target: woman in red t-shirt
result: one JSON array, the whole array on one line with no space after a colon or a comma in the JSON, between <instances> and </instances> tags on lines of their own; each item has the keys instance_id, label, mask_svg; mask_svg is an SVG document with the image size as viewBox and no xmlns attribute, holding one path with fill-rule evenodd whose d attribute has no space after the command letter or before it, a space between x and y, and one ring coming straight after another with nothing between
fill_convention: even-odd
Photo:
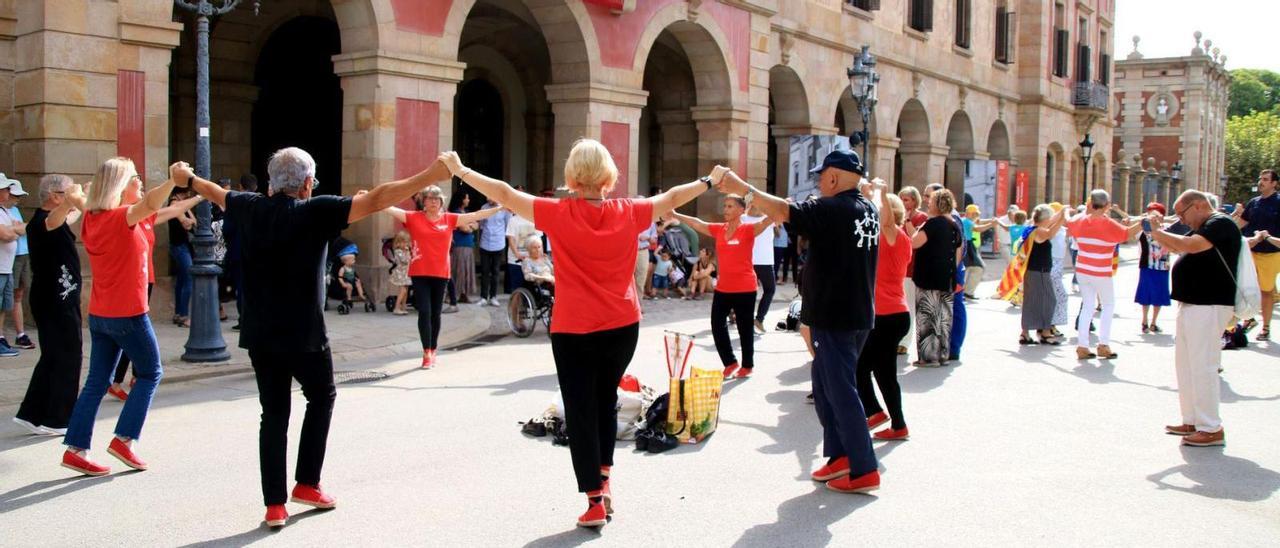
<instances>
[{"instance_id":1,"label":"woman in red t-shirt","mask_svg":"<svg viewBox=\"0 0 1280 548\"><path fill-rule=\"evenodd\" d=\"M911 321L910 310L904 289L904 284L912 257L912 242L903 226L910 222L902 200L887 190L886 183L876 178L873 183L875 189L880 195L880 221L879 246L874 295L875 323L859 357L856 375L858 392L868 423L868 428L873 429L891 420L891 427L874 433L874 438L884 440L905 440L909 436L901 406L901 392L897 377L897 347L908 331ZM888 408L888 415L883 411L876 397L872 382L873 375Z\"/></svg>"},{"instance_id":2,"label":"woman in red t-shirt","mask_svg":"<svg viewBox=\"0 0 1280 548\"><path fill-rule=\"evenodd\" d=\"M556 297L551 328L551 343L564 405L572 460L579 490L588 494L588 509L576 522L583 527L603 527L612 509L608 479L613 461L615 441L617 386L633 355L638 339L641 314L633 273L638 251L637 237L661 216L692 200L718 182L728 168L717 166L708 177L678 186L650 199L610 199L619 172L608 150L596 140L583 139L574 144L564 166L565 183L572 197L559 199L537 198L464 167L456 153L448 151L439 158L456 176L521 217L529 219L550 238L556 264Z\"/></svg>"},{"instance_id":3,"label":"woman in red t-shirt","mask_svg":"<svg viewBox=\"0 0 1280 548\"><path fill-rule=\"evenodd\" d=\"M423 348L422 369L432 369L436 364L436 354L444 295L451 275L450 253L453 231L459 225L467 225L487 218L499 212L501 208L493 208L465 214L445 212L443 193L438 185L430 185L421 192L423 210L411 212L395 207L385 210L396 220L403 223L412 240L410 265L408 271L414 292L415 306L418 312L418 329Z\"/></svg>"},{"instance_id":4,"label":"woman in red t-shirt","mask_svg":"<svg viewBox=\"0 0 1280 548\"><path fill-rule=\"evenodd\" d=\"M706 223L696 218L676 213L677 218L701 234L714 238L716 253L719 257L719 277L713 295L710 319L713 339L724 368L723 374L726 379L737 373L738 378L748 378L754 368L754 327L748 319L754 317L757 279L753 265L753 250L756 237L773 223L767 218L757 223L742 223L741 218L746 210L746 201L740 196L730 194L723 199L722 211L725 222L719 223ZM730 340L727 323L730 312L735 315L743 354L741 368L734 355Z\"/></svg>"},{"instance_id":5,"label":"woman in red t-shirt","mask_svg":"<svg viewBox=\"0 0 1280 548\"><path fill-rule=\"evenodd\" d=\"M156 387L162 375L158 344L148 316L147 288L150 268L150 250L146 233L141 224L161 209L173 188L171 167L171 179L142 195L143 183L132 161L126 158L112 158L101 164L89 188L82 230L82 238L93 276L89 305L88 323L92 342L88 376L72 413L64 443L68 446L62 457L62 466L93 476L106 475L111 469L87 459L97 411L111 381L121 351L130 357L138 382L122 409L108 452L133 469L145 470L148 466L132 452L131 444L139 437Z\"/></svg>"}]
</instances>

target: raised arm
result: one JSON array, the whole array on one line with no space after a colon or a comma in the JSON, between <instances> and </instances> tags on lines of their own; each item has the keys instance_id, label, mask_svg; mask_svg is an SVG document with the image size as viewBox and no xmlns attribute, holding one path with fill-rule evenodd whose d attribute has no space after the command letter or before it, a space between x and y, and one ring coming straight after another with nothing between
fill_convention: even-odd
<instances>
[{"instance_id":1,"label":"raised arm","mask_svg":"<svg viewBox=\"0 0 1280 548\"><path fill-rule=\"evenodd\" d=\"M356 194L352 199L352 203L347 223L352 223L402 202L432 183L448 179L448 173L444 166L434 161L427 169L405 179L379 184L365 192Z\"/></svg>"},{"instance_id":2,"label":"raised arm","mask_svg":"<svg viewBox=\"0 0 1280 548\"><path fill-rule=\"evenodd\" d=\"M889 244L893 245L897 236L897 231L892 229L895 225L893 221L893 214L890 202L888 198L887 184L881 178L875 178L871 183L874 190L879 193L879 218L880 232Z\"/></svg>"},{"instance_id":3,"label":"raised arm","mask_svg":"<svg viewBox=\"0 0 1280 548\"><path fill-rule=\"evenodd\" d=\"M689 216L676 212L673 214L683 223L694 229L697 232L706 236L711 236L708 225L698 218Z\"/></svg>"},{"instance_id":4,"label":"raised arm","mask_svg":"<svg viewBox=\"0 0 1280 548\"><path fill-rule=\"evenodd\" d=\"M974 222L973 230L979 232L984 232L994 227L997 223L997 219L989 219L983 220L979 220Z\"/></svg>"},{"instance_id":5,"label":"raised arm","mask_svg":"<svg viewBox=\"0 0 1280 548\"><path fill-rule=\"evenodd\" d=\"M778 223L789 221L790 207L786 200L769 194L763 190L754 188L741 179L737 174L728 170L719 180L717 186L722 192L743 195L754 194L753 205L765 215ZM713 172L713 182L715 177Z\"/></svg>"},{"instance_id":6,"label":"raised arm","mask_svg":"<svg viewBox=\"0 0 1280 548\"><path fill-rule=\"evenodd\" d=\"M1182 236L1170 233L1164 230L1155 228L1158 224L1159 213L1155 213L1150 217L1153 230L1150 234L1153 240L1172 252L1184 255L1206 251L1213 247L1212 243L1206 238L1198 234L1193 234L1189 236Z\"/></svg>"},{"instance_id":7,"label":"raised arm","mask_svg":"<svg viewBox=\"0 0 1280 548\"><path fill-rule=\"evenodd\" d=\"M404 209L393 206L384 209L382 212L390 216L398 222L405 223L407 218L407 213Z\"/></svg>"},{"instance_id":8,"label":"raised arm","mask_svg":"<svg viewBox=\"0 0 1280 548\"><path fill-rule=\"evenodd\" d=\"M457 223L460 226L479 222L495 215L502 210L499 208L491 208L489 209L484 209L474 212L463 214L459 216Z\"/></svg>"},{"instance_id":9,"label":"raised arm","mask_svg":"<svg viewBox=\"0 0 1280 548\"><path fill-rule=\"evenodd\" d=\"M172 202L167 206L156 212L157 217L156 223L162 223L180 216L189 211L197 204L205 198L197 193L197 196L183 200L176 201Z\"/></svg>"},{"instance_id":10,"label":"raised arm","mask_svg":"<svg viewBox=\"0 0 1280 548\"><path fill-rule=\"evenodd\" d=\"M755 224L754 233L754 237L759 237L767 228L773 227L775 237L777 232L777 228L771 217L766 217Z\"/></svg>"},{"instance_id":11,"label":"raised arm","mask_svg":"<svg viewBox=\"0 0 1280 548\"><path fill-rule=\"evenodd\" d=\"M76 211L83 210L85 206L85 197L81 185L72 183L64 193L64 197L60 205L53 209L45 219L45 224L46 230L53 230L65 224L74 223L78 216L73 216L71 212Z\"/></svg>"},{"instance_id":12,"label":"raised arm","mask_svg":"<svg viewBox=\"0 0 1280 548\"><path fill-rule=\"evenodd\" d=\"M226 205L226 197L229 191L215 183L196 176L190 165L185 162L177 162L170 168L171 182L180 187L190 187L198 196L178 203L191 202L185 209L177 209L173 217L193 207L201 197L208 200L213 204L224 210ZM174 203L170 207L178 204Z\"/></svg>"},{"instance_id":13,"label":"raised arm","mask_svg":"<svg viewBox=\"0 0 1280 548\"><path fill-rule=\"evenodd\" d=\"M708 185L699 180L676 186L650 199L653 206L653 220L657 221L662 216L691 201L709 189ZM716 165L710 175L712 185L717 185L730 171L727 167Z\"/></svg>"},{"instance_id":14,"label":"raised arm","mask_svg":"<svg viewBox=\"0 0 1280 548\"><path fill-rule=\"evenodd\" d=\"M175 185L175 178L182 175L184 169L190 170L184 163L180 162L170 165L170 178L161 184L147 192L142 200L129 206L126 215L127 224L131 227L163 208Z\"/></svg>"},{"instance_id":15,"label":"raised arm","mask_svg":"<svg viewBox=\"0 0 1280 548\"><path fill-rule=\"evenodd\" d=\"M452 174L482 193L488 198L511 210L517 215L530 220L534 220L534 196L514 189L507 183L484 175L464 166L457 152L449 151L440 155L438 159Z\"/></svg>"}]
</instances>

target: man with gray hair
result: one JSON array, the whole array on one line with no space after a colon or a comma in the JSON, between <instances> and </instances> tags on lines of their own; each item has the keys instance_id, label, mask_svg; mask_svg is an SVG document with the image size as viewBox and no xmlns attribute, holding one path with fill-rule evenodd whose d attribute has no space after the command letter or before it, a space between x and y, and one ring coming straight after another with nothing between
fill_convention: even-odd
<instances>
[{"instance_id":1,"label":"man with gray hair","mask_svg":"<svg viewBox=\"0 0 1280 548\"><path fill-rule=\"evenodd\" d=\"M319 508L334 508L337 502L321 490L320 480L333 404L336 397L332 363L323 316L323 279L328 242L339 236L348 225L411 197L429 184L450 178L447 170L438 163L407 179L382 184L352 196L314 196L316 165L310 154L292 146L273 153L268 164L269 195L230 191L197 176L183 162L173 180L180 187L188 186L225 211L224 222L253 237L242 239L244 311L240 324L240 347L247 349L255 372L263 411L259 436L260 467L267 525L276 528L286 524L286 456L292 380L297 379L308 402L300 439L294 489L288 500Z\"/></svg>"},{"instance_id":2,"label":"man with gray hair","mask_svg":"<svg viewBox=\"0 0 1280 548\"><path fill-rule=\"evenodd\" d=\"M41 179L39 190L41 205L34 213L27 227L33 276L29 297L33 316L39 333L40 356L33 370L28 388L14 421L37 435L64 435L78 394L82 361L81 268L75 233L70 228L79 218L85 207L83 190L70 177L63 175L48 175Z\"/></svg>"},{"instance_id":3,"label":"man with gray hair","mask_svg":"<svg viewBox=\"0 0 1280 548\"><path fill-rule=\"evenodd\" d=\"M1067 212L1068 234L1076 240L1079 249L1075 269L1083 303L1077 322L1077 358L1083 360L1095 358L1110 359L1119 356L1110 347L1111 327L1115 304L1113 281L1116 246L1138 233L1142 228L1141 222L1136 222L1129 226L1125 226L1106 215L1111 208L1110 196L1105 190L1097 189L1091 191L1085 214L1073 217ZM1101 324L1098 330L1098 344L1096 353L1090 351L1090 326L1095 308L1101 302Z\"/></svg>"},{"instance_id":4,"label":"man with gray hair","mask_svg":"<svg viewBox=\"0 0 1280 548\"><path fill-rule=\"evenodd\" d=\"M1173 205L1173 212L1194 232L1183 236L1159 229L1164 223L1163 215L1157 211L1149 213L1149 222L1152 227L1151 237L1161 246L1182 256L1172 267L1171 298L1179 302L1175 335L1175 364L1182 423L1165 427L1167 433L1182 437L1182 444L1192 446L1225 445L1225 436L1219 415L1220 387L1218 372L1222 351L1219 333L1232 317L1236 291L1237 261L1244 245L1241 230L1231 218L1215 211L1206 195L1196 190L1186 190Z\"/></svg>"}]
</instances>

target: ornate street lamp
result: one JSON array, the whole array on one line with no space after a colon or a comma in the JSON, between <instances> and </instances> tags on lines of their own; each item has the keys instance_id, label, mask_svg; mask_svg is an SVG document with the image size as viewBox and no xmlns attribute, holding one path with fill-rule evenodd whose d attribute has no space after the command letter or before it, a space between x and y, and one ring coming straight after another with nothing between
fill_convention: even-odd
<instances>
[{"instance_id":1,"label":"ornate street lamp","mask_svg":"<svg viewBox=\"0 0 1280 548\"><path fill-rule=\"evenodd\" d=\"M869 52L869 45L862 45L860 53L855 56L853 66L846 71L850 82L851 95L857 104L863 125L863 129L850 135L851 145L856 146L861 143L863 150L861 158L867 177L870 177L868 148L870 136L869 129L869 122L878 99L877 92L880 76L875 70L876 60Z\"/></svg>"},{"instance_id":2,"label":"ornate street lamp","mask_svg":"<svg viewBox=\"0 0 1280 548\"><path fill-rule=\"evenodd\" d=\"M191 307L191 327L182 360L189 362L217 362L229 360L230 356L221 332L218 310L219 298L218 275L222 272L213 259L213 249L216 243L211 228L211 204L203 200L196 208L196 227L192 241L195 253L192 270L194 280ZM195 171L200 177L211 181L209 89L209 18L227 14L240 4L242 0L173 0L178 7L196 14L197 29L196 114L196 146ZM254 0L255 16L260 6L260 0Z\"/></svg>"},{"instance_id":3,"label":"ornate street lamp","mask_svg":"<svg viewBox=\"0 0 1280 548\"><path fill-rule=\"evenodd\" d=\"M1088 173L1089 165L1095 143L1093 141L1090 134L1086 133L1083 140L1078 144L1081 148L1081 157L1083 161L1082 198L1082 203L1086 202L1090 191L1088 180Z\"/></svg>"}]
</instances>

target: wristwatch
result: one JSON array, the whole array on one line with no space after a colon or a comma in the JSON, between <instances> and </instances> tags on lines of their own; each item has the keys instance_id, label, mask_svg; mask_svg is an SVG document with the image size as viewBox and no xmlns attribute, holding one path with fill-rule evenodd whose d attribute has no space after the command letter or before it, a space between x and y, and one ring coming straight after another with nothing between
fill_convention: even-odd
<instances>
[{"instance_id":1,"label":"wristwatch","mask_svg":"<svg viewBox=\"0 0 1280 548\"><path fill-rule=\"evenodd\" d=\"M713 180L709 175L705 175L697 179L701 182L705 183L708 189L711 189L713 185Z\"/></svg>"},{"instance_id":2,"label":"wristwatch","mask_svg":"<svg viewBox=\"0 0 1280 548\"><path fill-rule=\"evenodd\" d=\"M192 186L196 177L194 176L196 175L193 175L188 178L188 181L187 188L192 188Z\"/></svg>"}]
</instances>

